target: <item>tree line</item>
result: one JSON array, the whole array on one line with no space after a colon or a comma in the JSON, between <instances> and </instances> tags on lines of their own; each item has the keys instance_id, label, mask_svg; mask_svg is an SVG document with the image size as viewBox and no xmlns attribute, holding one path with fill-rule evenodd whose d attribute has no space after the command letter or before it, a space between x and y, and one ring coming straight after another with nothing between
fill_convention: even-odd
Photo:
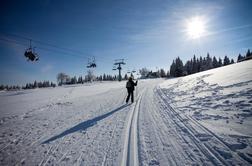
<instances>
[{"instance_id":1,"label":"tree line","mask_svg":"<svg viewBox=\"0 0 252 166\"><path fill-rule=\"evenodd\" d=\"M56 87L56 84L52 82L48 81L43 81L37 82L39 81L35 81L32 83L28 83L24 86L14 85L0 85L0 90L5 90L9 91L14 90L29 89L41 88L52 87Z\"/></svg>"},{"instance_id":2,"label":"tree line","mask_svg":"<svg viewBox=\"0 0 252 166\"><path fill-rule=\"evenodd\" d=\"M184 76L219 67L224 66L235 63L235 61L227 56L224 57L224 59L213 57L212 58L208 52L206 57L197 57L194 55L192 59L189 60L184 64L182 60L178 57L173 61L170 67L170 71L166 72L162 68L156 71L148 70L150 69L144 68L140 69L139 72L141 74L141 78L149 78L172 77L177 77ZM59 73L57 76L57 82L59 86L63 85L72 84L82 84L87 82L98 81L117 81L118 79L117 75L113 75L105 74L99 76L95 76L92 70L88 70L87 75L83 76L85 77L80 76L77 78L76 76L72 77L64 73ZM32 83L28 83L24 86L15 85L10 86L6 85L0 85L0 90L11 90L30 89L39 88L52 87L56 87L55 83L48 81L35 81ZM252 53L249 48L245 55L239 54L236 61L238 63L243 61L252 59ZM127 80L129 76L133 76L132 74L128 75L126 74L122 79Z\"/></svg>"},{"instance_id":3,"label":"tree line","mask_svg":"<svg viewBox=\"0 0 252 166\"><path fill-rule=\"evenodd\" d=\"M214 55L213 59L208 52L206 57L202 57L200 56L199 58L194 55L192 59L187 61L184 65L182 61L178 56L175 60L174 59L170 67L170 71L169 76L173 77L177 77L184 76L196 73L207 70L224 66L235 63L233 59L231 59L227 56L225 56L223 60L220 58L217 59ZM237 63L242 61L252 59L252 54L249 49L246 54L243 57L240 53L237 58Z\"/></svg>"},{"instance_id":4,"label":"tree line","mask_svg":"<svg viewBox=\"0 0 252 166\"><path fill-rule=\"evenodd\" d=\"M64 85L81 84L88 83L86 82L101 81L115 81L117 80L117 76L115 75L104 74L99 76L95 76L92 71L88 71L86 75L84 77L80 76L78 78L75 76L72 77L68 75L65 73L59 73L57 76L57 81L59 86Z\"/></svg>"},{"instance_id":5,"label":"tree line","mask_svg":"<svg viewBox=\"0 0 252 166\"><path fill-rule=\"evenodd\" d=\"M163 78L168 76L169 74L169 72L164 72L166 71L162 68L157 70L158 71L153 71L148 69L145 67L141 69L140 68L139 72L141 76L142 79L147 78Z\"/></svg>"}]
</instances>

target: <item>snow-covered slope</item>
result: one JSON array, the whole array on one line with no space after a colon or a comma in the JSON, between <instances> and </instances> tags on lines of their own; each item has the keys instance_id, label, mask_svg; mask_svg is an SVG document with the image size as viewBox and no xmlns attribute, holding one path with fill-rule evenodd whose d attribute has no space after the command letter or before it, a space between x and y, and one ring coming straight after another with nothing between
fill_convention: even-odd
<instances>
[{"instance_id":1,"label":"snow-covered slope","mask_svg":"<svg viewBox=\"0 0 252 166\"><path fill-rule=\"evenodd\" d=\"M251 162L252 152L251 146L252 142L252 67L252 60L243 62L198 73L184 77L178 78L170 79L161 84L160 86L167 98L167 102L176 110L181 114L187 117L192 118L211 131L216 134L219 138L245 158Z\"/></svg>"},{"instance_id":2,"label":"snow-covered slope","mask_svg":"<svg viewBox=\"0 0 252 166\"><path fill-rule=\"evenodd\" d=\"M135 165L245 165L252 164L252 148L251 115L252 86L251 71L252 61L248 61L192 75L185 77L165 80L161 79L139 80L135 93L135 102L131 104L125 104L126 93L125 82L108 82L51 88L0 93L0 165L118 165L122 166Z\"/></svg>"}]
</instances>

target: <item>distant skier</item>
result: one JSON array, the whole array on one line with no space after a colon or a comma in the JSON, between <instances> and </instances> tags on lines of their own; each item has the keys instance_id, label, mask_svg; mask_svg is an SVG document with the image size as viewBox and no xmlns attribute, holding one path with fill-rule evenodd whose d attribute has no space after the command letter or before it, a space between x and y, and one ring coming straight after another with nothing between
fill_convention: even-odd
<instances>
[{"instance_id":1,"label":"distant skier","mask_svg":"<svg viewBox=\"0 0 252 166\"><path fill-rule=\"evenodd\" d=\"M132 78L133 77L129 77L128 82L127 80L126 86L128 93L127 100L126 98L126 102L127 104L131 95L131 101L133 104L134 100L134 90L136 85L137 87L137 82L139 81L134 82Z\"/></svg>"}]
</instances>

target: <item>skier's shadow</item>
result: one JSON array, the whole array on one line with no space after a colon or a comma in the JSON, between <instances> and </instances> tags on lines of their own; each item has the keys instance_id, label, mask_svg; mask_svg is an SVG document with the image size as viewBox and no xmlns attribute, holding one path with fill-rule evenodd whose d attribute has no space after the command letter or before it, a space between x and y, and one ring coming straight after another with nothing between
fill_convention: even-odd
<instances>
[{"instance_id":1,"label":"skier's shadow","mask_svg":"<svg viewBox=\"0 0 252 166\"><path fill-rule=\"evenodd\" d=\"M97 122L106 118L109 116L110 116L114 113L121 110L127 106L128 105L123 105L107 113L94 118L80 123L75 126L74 126L71 128L66 130L59 134L48 139L43 142L42 143L42 144L46 144L51 142L55 140L63 137L69 134L79 131L85 130L90 127L94 126Z\"/></svg>"}]
</instances>

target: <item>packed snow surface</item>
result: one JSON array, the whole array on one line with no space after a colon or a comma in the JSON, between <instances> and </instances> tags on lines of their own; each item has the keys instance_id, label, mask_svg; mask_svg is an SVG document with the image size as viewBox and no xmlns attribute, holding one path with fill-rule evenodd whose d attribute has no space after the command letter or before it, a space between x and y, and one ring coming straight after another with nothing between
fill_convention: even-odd
<instances>
[{"instance_id":1,"label":"packed snow surface","mask_svg":"<svg viewBox=\"0 0 252 166\"><path fill-rule=\"evenodd\" d=\"M7 92L0 92L0 165L244 165L252 164L252 153L251 149L252 137L252 118L252 80L251 76L252 70L252 60L199 73L185 77L164 80L160 79L140 80L135 91L135 99L134 103L125 104L126 93L125 82L106 82L41 89Z\"/></svg>"}]
</instances>

